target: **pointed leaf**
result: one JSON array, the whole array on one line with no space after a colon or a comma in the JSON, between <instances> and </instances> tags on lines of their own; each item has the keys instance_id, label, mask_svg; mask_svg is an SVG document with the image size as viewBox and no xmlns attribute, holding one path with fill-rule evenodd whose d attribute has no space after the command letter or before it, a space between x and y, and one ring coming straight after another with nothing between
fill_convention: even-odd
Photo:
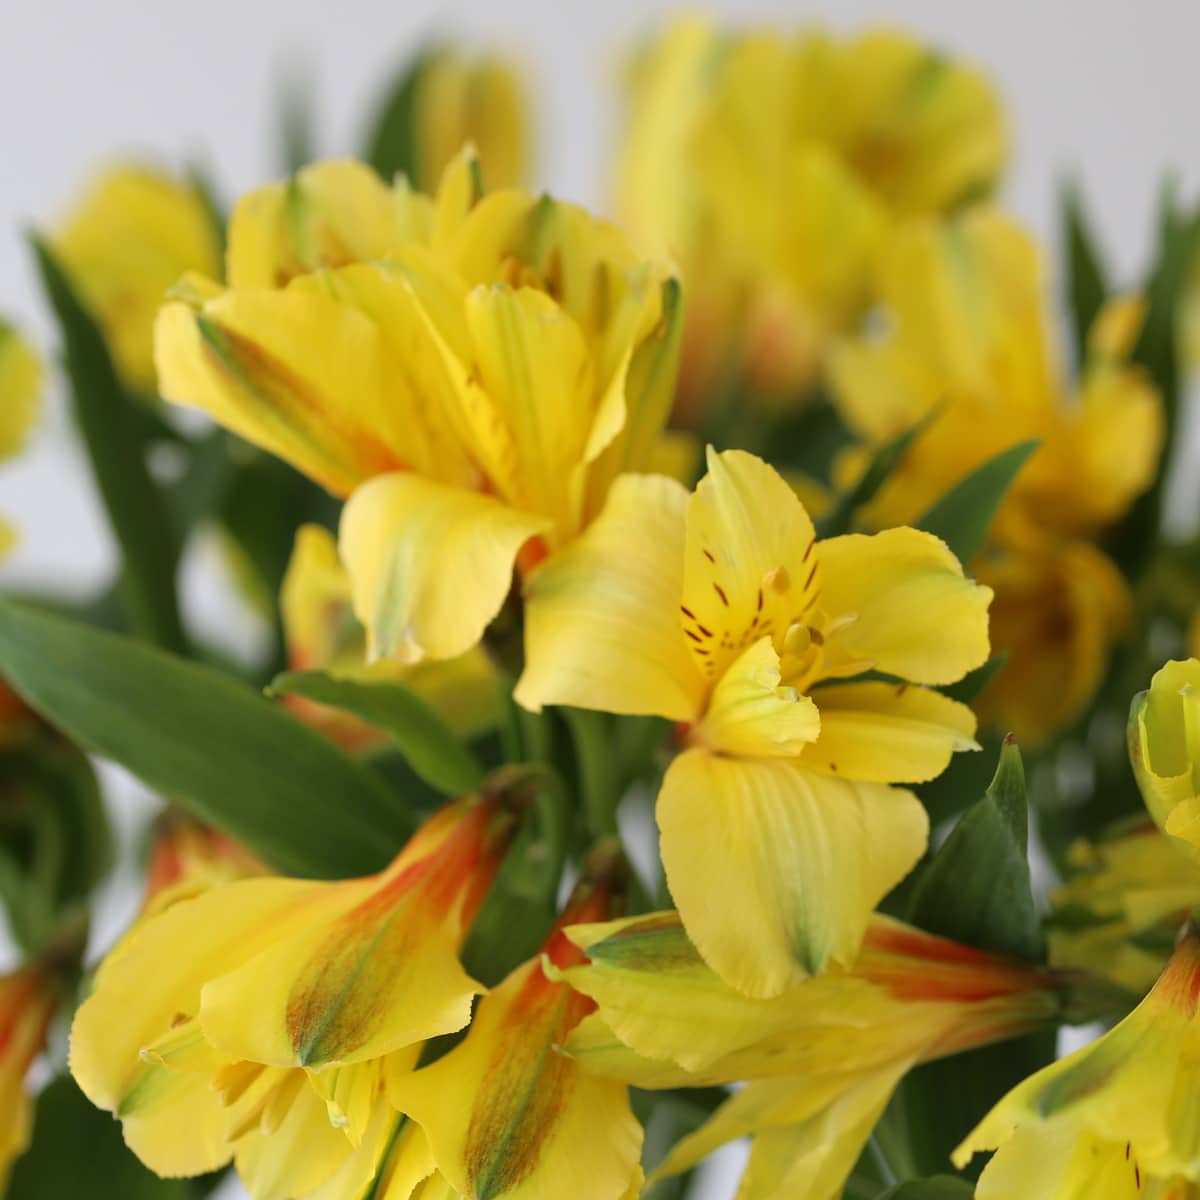
<instances>
[{"instance_id":1,"label":"pointed leaf","mask_svg":"<svg viewBox=\"0 0 1200 1200\"><path fill-rule=\"evenodd\" d=\"M854 516L858 509L870 502L898 465L911 445L936 416L935 412L877 449L854 487L839 497L832 511L818 523L818 533L821 538L837 536L845 533L851 528Z\"/></svg>"},{"instance_id":2,"label":"pointed leaf","mask_svg":"<svg viewBox=\"0 0 1200 1200\"><path fill-rule=\"evenodd\" d=\"M1067 249L1067 273L1068 307L1072 322L1077 363L1082 363L1086 357L1089 332L1109 293L1104 267L1083 207L1081 195L1075 181L1069 181L1061 188L1061 215L1063 226L1063 239Z\"/></svg>"},{"instance_id":3,"label":"pointed leaf","mask_svg":"<svg viewBox=\"0 0 1200 1200\"><path fill-rule=\"evenodd\" d=\"M383 682L375 683L334 677L322 671L283 673L274 679L268 689L268 694L296 694L316 702L342 709L391 734L407 761L422 779L445 795L455 796L475 790L484 781L484 769L469 748L463 744L435 710L415 693L399 683Z\"/></svg>"},{"instance_id":4,"label":"pointed leaf","mask_svg":"<svg viewBox=\"0 0 1200 1200\"><path fill-rule=\"evenodd\" d=\"M1027 801L1021 756L1015 742L1006 739L994 777L983 798L970 808L924 869L910 899L909 920L927 930L977 947L1040 960L1044 953L1041 924L1033 894L1027 857Z\"/></svg>"},{"instance_id":5,"label":"pointed leaf","mask_svg":"<svg viewBox=\"0 0 1200 1200\"><path fill-rule=\"evenodd\" d=\"M877 1200L970 1200L974 1193L974 1187L967 1181L950 1175L942 1175L919 1179L908 1180L897 1184L879 1196Z\"/></svg>"},{"instance_id":6,"label":"pointed leaf","mask_svg":"<svg viewBox=\"0 0 1200 1200\"><path fill-rule=\"evenodd\" d=\"M150 787L239 840L285 871L330 879L371 872L388 862L412 828L409 813L372 771L256 693L215 670L175 658L146 645L52 616L10 599L0 601L0 674L40 713L85 748L124 766Z\"/></svg>"},{"instance_id":7,"label":"pointed leaf","mask_svg":"<svg viewBox=\"0 0 1200 1200\"><path fill-rule=\"evenodd\" d=\"M183 649L185 642L175 590L177 550L163 496L148 473L143 423L134 406L139 403L120 385L102 332L78 296L72 282L47 244L35 236L32 243L42 284L59 322L76 421L82 434L101 499L122 555L122 582L132 627L149 640L171 649Z\"/></svg>"},{"instance_id":8,"label":"pointed leaf","mask_svg":"<svg viewBox=\"0 0 1200 1200\"><path fill-rule=\"evenodd\" d=\"M1028 440L1014 445L999 453L969 474L941 498L914 524L918 528L934 534L943 540L963 563L968 563L983 547L989 527L1015 477L1037 446L1037 440Z\"/></svg>"},{"instance_id":9,"label":"pointed leaf","mask_svg":"<svg viewBox=\"0 0 1200 1200\"><path fill-rule=\"evenodd\" d=\"M421 77L437 53L436 48L428 47L420 52L397 73L386 95L382 97L368 137L364 158L384 180L391 180L396 174L404 174L415 189L430 192L436 184L437 180L423 180L419 177L414 125L417 95Z\"/></svg>"},{"instance_id":10,"label":"pointed leaf","mask_svg":"<svg viewBox=\"0 0 1200 1200\"><path fill-rule=\"evenodd\" d=\"M53 1080L38 1096L31 1146L15 1165L7 1193L9 1200L75 1200L85 1196L92 1200L185 1200L202 1195L206 1189L199 1180L162 1180L144 1167L123 1143L120 1125L88 1101L68 1075Z\"/></svg>"}]
</instances>

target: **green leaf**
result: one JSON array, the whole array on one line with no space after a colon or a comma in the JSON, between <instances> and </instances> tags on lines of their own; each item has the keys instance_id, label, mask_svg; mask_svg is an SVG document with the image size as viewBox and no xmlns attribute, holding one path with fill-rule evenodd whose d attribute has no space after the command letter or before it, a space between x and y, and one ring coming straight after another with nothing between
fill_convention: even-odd
<instances>
[{"instance_id":1,"label":"green leaf","mask_svg":"<svg viewBox=\"0 0 1200 1200\"><path fill-rule=\"evenodd\" d=\"M10 600L0 600L0 672L38 712L85 748L121 764L152 788L240 841L286 872L332 879L367 873L385 866L412 829L408 811L372 771L250 689L212 669L175 658L149 646L56 617Z\"/></svg>"},{"instance_id":2,"label":"green leaf","mask_svg":"<svg viewBox=\"0 0 1200 1200\"><path fill-rule=\"evenodd\" d=\"M973 1185L965 1180L949 1175L941 1175L920 1179L908 1180L897 1184L879 1196L877 1200L970 1200L974 1193Z\"/></svg>"},{"instance_id":3,"label":"green leaf","mask_svg":"<svg viewBox=\"0 0 1200 1200\"><path fill-rule=\"evenodd\" d=\"M818 535L822 538L840 535L850 530L856 511L870 502L898 465L916 438L926 430L937 414L936 410L920 422L877 449L863 474L853 488L839 497L832 511L818 523Z\"/></svg>"},{"instance_id":4,"label":"green leaf","mask_svg":"<svg viewBox=\"0 0 1200 1200\"><path fill-rule=\"evenodd\" d=\"M349 712L391 735L414 770L430 785L445 795L456 796L473 791L482 783L485 771L470 749L464 745L436 711L411 690L396 682L373 682L336 678L322 671L283 673L274 679L267 690L270 695L293 694Z\"/></svg>"},{"instance_id":5,"label":"green leaf","mask_svg":"<svg viewBox=\"0 0 1200 1200\"><path fill-rule=\"evenodd\" d=\"M279 86L278 113L283 168L288 175L293 175L316 160L312 76L312 69L301 63L291 63L286 70Z\"/></svg>"},{"instance_id":6,"label":"green leaf","mask_svg":"<svg viewBox=\"0 0 1200 1200\"><path fill-rule=\"evenodd\" d=\"M71 388L74 415L82 435L105 511L122 555L122 586L132 628L145 638L169 649L182 650L186 645L175 590L177 550L163 496L148 473L142 424L134 407L139 403L128 394L118 379L103 334L77 294L72 283L48 245L35 235L31 240L43 286L58 319Z\"/></svg>"},{"instance_id":7,"label":"green leaf","mask_svg":"<svg viewBox=\"0 0 1200 1200\"><path fill-rule=\"evenodd\" d=\"M1028 811L1022 758L1015 742L1006 739L993 779L984 796L967 811L925 868L911 898L908 920L931 932L984 949L998 951L1040 962L1044 954L1041 924L1033 894L1027 856Z\"/></svg>"},{"instance_id":8,"label":"green leaf","mask_svg":"<svg viewBox=\"0 0 1200 1200\"><path fill-rule=\"evenodd\" d=\"M966 812L940 848L923 867L911 892L907 916L911 922L929 931L977 947L1039 961L1044 959L1043 933L1033 893L1027 858L1028 809L1022 760L1016 744L1006 738L992 782L982 798ZM922 1174L946 1170L951 1151L1005 1091L1054 1057L1054 1032L1049 1031L922 1065L906 1076L883 1118L891 1136L903 1136L909 1157ZM947 1107L947 1096L954 1097L953 1107Z\"/></svg>"},{"instance_id":9,"label":"green leaf","mask_svg":"<svg viewBox=\"0 0 1200 1200\"><path fill-rule=\"evenodd\" d=\"M38 1097L31 1146L15 1165L6 1200L124 1200L188 1200L201 1194L195 1181L161 1179L145 1168L124 1144L119 1123L90 1103L68 1075L49 1082Z\"/></svg>"},{"instance_id":10,"label":"green leaf","mask_svg":"<svg viewBox=\"0 0 1200 1200\"><path fill-rule=\"evenodd\" d=\"M1014 445L999 453L966 476L938 501L914 525L941 538L964 564L969 563L983 547L989 527L1015 477L1038 445L1037 440L1028 440Z\"/></svg>"},{"instance_id":11,"label":"green leaf","mask_svg":"<svg viewBox=\"0 0 1200 1200\"><path fill-rule=\"evenodd\" d=\"M1063 240L1067 249L1067 290L1068 309L1071 317L1077 363L1083 363L1086 358L1089 332L1109 293L1106 272L1084 212L1080 193L1074 181L1067 181L1061 189L1061 216L1063 227Z\"/></svg>"},{"instance_id":12,"label":"green leaf","mask_svg":"<svg viewBox=\"0 0 1200 1200\"><path fill-rule=\"evenodd\" d=\"M420 84L424 73L440 52L436 47L427 47L406 63L396 76L380 102L370 128L364 157L383 179L389 180L402 172L416 190L430 191L438 181L421 179L415 142L415 112Z\"/></svg>"},{"instance_id":13,"label":"green leaf","mask_svg":"<svg viewBox=\"0 0 1200 1200\"><path fill-rule=\"evenodd\" d=\"M1182 386L1182 375L1178 344L1179 309L1183 299L1193 263L1200 246L1200 210L1186 215L1178 209L1175 182L1170 180L1164 186L1160 201L1158 258L1143 291L1149 305L1143 327L1131 359L1146 370L1161 394L1164 418L1164 453L1154 484L1138 498L1107 540L1108 550L1127 575L1137 579L1151 561L1159 539L1166 482L1177 465L1182 448L1177 437Z\"/></svg>"}]
</instances>

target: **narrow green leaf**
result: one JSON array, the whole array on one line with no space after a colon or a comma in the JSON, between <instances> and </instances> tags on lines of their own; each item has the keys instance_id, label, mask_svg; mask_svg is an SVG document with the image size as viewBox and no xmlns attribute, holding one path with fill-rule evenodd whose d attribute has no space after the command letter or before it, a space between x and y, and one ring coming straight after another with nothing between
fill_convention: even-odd
<instances>
[{"instance_id":1,"label":"narrow green leaf","mask_svg":"<svg viewBox=\"0 0 1200 1200\"><path fill-rule=\"evenodd\" d=\"M397 174L404 174L415 189L430 191L437 181L423 180L420 176L415 140L414 118L419 87L424 72L439 52L436 47L427 47L404 65L394 78L386 94L381 98L367 138L364 157L382 178L389 181Z\"/></svg>"},{"instance_id":2,"label":"narrow green leaf","mask_svg":"<svg viewBox=\"0 0 1200 1200\"><path fill-rule=\"evenodd\" d=\"M1017 955L1032 960L1040 960L1044 953L1041 923L1033 895L1027 856L1027 802L1021 754L1014 741L1006 740L992 781L982 799L971 807L924 869L910 899L909 920L927 930L978 947Z\"/></svg>"},{"instance_id":3,"label":"narrow green leaf","mask_svg":"<svg viewBox=\"0 0 1200 1200\"><path fill-rule=\"evenodd\" d=\"M871 501L901 461L911 445L936 417L936 411L876 450L866 469L853 488L839 497L833 510L819 523L819 536L823 538L840 535L850 530L856 511Z\"/></svg>"},{"instance_id":4,"label":"narrow green leaf","mask_svg":"<svg viewBox=\"0 0 1200 1200\"><path fill-rule=\"evenodd\" d=\"M1077 363L1083 363L1086 357L1089 332L1109 293L1107 275L1083 208L1082 198L1075 181L1067 181L1060 189L1062 232L1067 255L1067 302L1072 324Z\"/></svg>"},{"instance_id":5,"label":"narrow green leaf","mask_svg":"<svg viewBox=\"0 0 1200 1200\"><path fill-rule=\"evenodd\" d=\"M64 1075L50 1082L38 1097L31 1146L15 1165L7 1193L8 1200L122 1200L187 1200L202 1194L194 1180L162 1180L143 1166L123 1142L120 1126L110 1115L94 1107L82 1094L72 1079Z\"/></svg>"},{"instance_id":6,"label":"narrow green leaf","mask_svg":"<svg viewBox=\"0 0 1200 1200\"><path fill-rule=\"evenodd\" d=\"M1028 440L1014 445L999 453L966 476L938 501L914 524L919 528L934 534L943 540L964 564L970 562L983 547L989 527L1015 477L1037 446L1037 440Z\"/></svg>"},{"instance_id":7,"label":"narrow green leaf","mask_svg":"<svg viewBox=\"0 0 1200 1200\"><path fill-rule=\"evenodd\" d=\"M315 122L313 104L313 71L301 63L292 63L286 69L279 86L278 105L282 165L288 175L292 175L316 160Z\"/></svg>"},{"instance_id":8,"label":"narrow green leaf","mask_svg":"<svg viewBox=\"0 0 1200 1200\"><path fill-rule=\"evenodd\" d=\"M1149 303L1142 330L1131 359L1147 371L1162 397L1164 420L1164 453L1153 485L1139 497L1106 541L1108 550L1127 575L1137 579L1151 560L1158 544L1166 483L1176 465L1182 448L1177 437L1182 383L1178 344L1179 310L1196 255L1200 248L1200 210L1185 214L1179 210L1174 181L1167 180L1160 200L1158 258L1142 291Z\"/></svg>"},{"instance_id":9,"label":"narrow green leaf","mask_svg":"<svg viewBox=\"0 0 1200 1200\"><path fill-rule=\"evenodd\" d=\"M128 395L117 377L104 337L49 246L36 235L31 239L42 284L59 321L74 410L105 510L122 555L122 585L132 627L142 636L168 649L181 650L186 646L175 593L176 548L164 499L148 472L141 424L134 408L138 402Z\"/></svg>"},{"instance_id":10,"label":"narrow green leaf","mask_svg":"<svg viewBox=\"0 0 1200 1200\"><path fill-rule=\"evenodd\" d=\"M974 1193L974 1188L970 1182L953 1176L943 1175L920 1179L908 1180L897 1184L879 1196L877 1200L970 1200Z\"/></svg>"},{"instance_id":11,"label":"narrow green leaf","mask_svg":"<svg viewBox=\"0 0 1200 1200\"><path fill-rule=\"evenodd\" d=\"M930 931L973 946L1040 961L1044 958L1043 933L1031 885L1027 856L1028 809L1023 768L1018 746L1006 739L995 774L984 796L967 810L942 846L923 867L910 894L908 920ZM893 1136L901 1137L919 1173L932 1173L947 1169L950 1152L1005 1091L1053 1058L1055 1037L1052 1030L921 1065L904 1079L883 1118ZM954 1096L954 1107L947 1109L946 1096ZM969 1170L976 1173L982 1165L978 1159Z\"/></svg>"},{"instance_id":12,"label":"narrow green leaf","mask_svg":"<svg viewBox=\"0 0 1200 1200\"><path fill-rule=\"evenodd\" d=\"M454 796L473 791L483 782L485 771L474 755L434 709L411 690L396 682L371 682L334 677L322 671L287 672L276 677L267 689L269 695L293 694L349 712L390 734L411 766L425 781L445 795Z\"/></svg>"},{"instance_id":13,"label":"narrow green leaf","mask_svg":"<svg viewBox=\"0 0 1200 1200\"><path fill-rule=\"evenodd\" d=\"M384 866L412 829L408 811L371 770L264 698L215 670L172 657L149 646L65 620L9 600L0 600L0 673L40 713L85 748L124 766L150 787L239 840L283 870L300 875L334 878L366 873Z\"/></svg>"}]
</instances>

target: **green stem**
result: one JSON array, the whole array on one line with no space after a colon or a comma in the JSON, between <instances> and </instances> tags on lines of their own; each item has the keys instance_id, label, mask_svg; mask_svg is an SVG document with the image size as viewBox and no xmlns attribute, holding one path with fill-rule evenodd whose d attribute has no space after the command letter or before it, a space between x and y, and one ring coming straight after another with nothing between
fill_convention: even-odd
<instances>
[{"instance_id":1,"label":"green stem","mask_svg":"<svg viewBox=\"0 0 1200 1200\"><path fill-rule=\"evenodd\" d=\"M603 714L564 707L561 712L569 729L575 749L579 779L579 788L587 830L593 839L618 833L617 810L621 795L616 756L612 742L612 725Z\"/></svg>"}]
</instances>

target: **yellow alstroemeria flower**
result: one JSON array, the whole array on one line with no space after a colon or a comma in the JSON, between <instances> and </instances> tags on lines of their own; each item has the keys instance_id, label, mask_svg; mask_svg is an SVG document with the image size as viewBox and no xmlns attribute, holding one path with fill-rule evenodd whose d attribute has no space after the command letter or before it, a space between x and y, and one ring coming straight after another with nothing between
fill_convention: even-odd
<instances>
[{"instance_id":1,"label":"yellow alstroemeria flower","mask_svg":"<svg viewBox=\"0 0 1200 1200\"><path fill-rule=\"evenodd\" d=\"M629 475L617 481L600 516L576 543L545 563L527 580L527 666L514 695L527 708L556 703L678 721L685 750L668 768L657 803L662 858L673 897L704 959L730 984L752 995L771 995L834 962L852 962L871 910L924 852L927 816L913 794L886 785L936 778L956 750L974 748L971 710L922 685L947 685L987 659L989 590L974 583L939 539L908 528L817 541L812 523L795 493L773 469L750 453L709 451L708 473L690 497L681 485L662 477ZM870 670L894 679L853 680Z\"/></svg>"},{"instance_id":2,"label":"yellow alstroemeria flower","mask_svg":"<svg viewBox=\"0 0 1200 1200\"><path fill-rule=\"evenodd\" d=\"M1052 894L1053 918L1049 933L1050 960L1056 967L1077 968L1107 979L1137 996L1145 995L1165 965L1177 931L1192 909L1200 907L1200 872L1195 861L1176 840L1162 833L1148 818L1141 817L1109 831L1094 841L1077 841L1069 850L1070 870L1066 883Z\"/></svg>"},{"instance_id":3,"label":"yellow alstroemeria flower","mask_svg":"<svg viewBox=\"0 0 1200 1200\"><path fill-rule=\"evenodd\" d=\"M832 376L841 415L862 443L841 465L848 478L861 469L869 451L925 420L929 422L863 515L874 528L916 519L975 467L1020 441L1038 438L1040 446L1019 473L998 515L979 572L997 590L995 649L1009 652L1009 663L987 690L994 717L1029 743L1049 736L1079 713L1103 676L1113 644L1129 627L1131 602L1121 574L1091 541L1116 521L1155 477L1163 435L1161 401L1143 372L1126 361L1141 323L1142 304L1134 298L1113 302L1092 330L1088 355L1075 390L1065 387L1055 355L1040 259L1033 241L1019 226L993 210L977 209L950 223L914 222L893 237L880 269L881 300L890 320L882 336L845 342L832 359ZM1038 683L1049 674L1056 680L1052 689Z\"/></svg>"},{"instance_id":4,"label":"yellow alstroemeria flower","mask_svg":"<svg viewBox=\"0 0 1200 1200\"><path fill-rule=\"evenodd\" d=\"M982 1173L976 1192L977 1200L1134 1200L1144 1196L1190 1198L1200 1178L1200 1126L1195 1117L1195 1066L1200 1057L1200 1020L1196 1019L1200 990L1200 940L1192 930L1183 939L1150 993L1130 1015L1093 1043L1036 1073L1006 1095L953 1154L960 1168L979 1150L998 1149Z\"/></svg>"},{"instance_id":5,"label":"yellow alstroemeria flower","mask_svg":"<svg viewBox=\"0 0 1200 1200\"><path fill-rule=\"evenodd\" d=\"M538 1200L546 1196L568 1196L576 1200L622 1200L638 1193L642 1130L631 1109L625 1085L612 1079L591 1075L559 1050L573 1030L596 1006L561 978L585 958L563 932L565 925L607 919L615 902L620 902L622 865L603 852L589 866L538 956L518 967L478 1005L465 1041L431 1066L409 1075L394 1074L388 1091L393 1104L423 1129L438 1169L457 1195L470 1200Z\"/></svg>"},{"instance_id":6,"label":"yellow alstroemeria flower","mask_svg":"<svg viewBox=\"0 0 1200 1200\"><path fill-rule=\"evenodd\" d=\"M206 281L188 280L157 320L157 358L165 396L207 410L217 421L280 456L347 501L338 543L373 657L452 659L474 647L509 595L515 563L524 571L577 536L599 509L613 477L650 461L671 401L680 315L677 287L662 267L638 261L616 230L579 209L514 189L479 197L473 156L465 152L447 170L435 200L383 184L368 168L352 163L323 163L241 200L230 223L227 292Z\"/></svg>"},{"instance_id":7,"label":"yellow alstroemeria flower","mask_svg":"<svg viewBox=\"0 0 1200 1200\"><path fill-rule=\"evenodd\" d=\"M473 55L455 46L439 46L419 60L409 78L411 90L409 135L413 158L411 183L418 189L431 191L465 144L472 144L477 152L484 180L491 189L516 187L531 178L532 107L524 82L524 74L517 64L495 55Z\"/></svg>"},{"instance_id":8,"label":"yellow alstroemeria flower","mask_svg":"<svg viewBox=\"0 0 1200 1200\"><path fill-rule=\"evenodd\" d=\"M1140 792L1154 821L1196 860L1200 863L1200 661L1194 659L1167 662L1152 678L1150 689L1134 698L1130 713L1129 730L1130 755Z\"/></svg>"},{"instance_id":9,"label":"yellow alstroemeria flower","mask_svg":"<svg viewBox=\"0 0 1200 1200\"><path fill-rule=\"evenodd\" d=\"M467 738L496 724L498 687L495 672L485 652L477 646L455 660L402 664L389 660L366 662L366 633L353 611L350 581L338 555L335 537L320 525L304 525L297 531L294 549L281 587L280 610L289 669L295 671L322 670L339 677L402 683L427 701L457 732ZM387 733L346 712L290 693L281 700L296 716L347 748L364 749L389 742Z\"/></svg>"},{"instance_id":10,"label":"yellow alstroemeria flower","mask_svg":"<svg viewBox=\"0 0 1200 1200\"><path fill-rule=\"evenodd\" d=\"M1123 576L1106 554L1088 541L1072 539L1049 545L992 548L971 564L979 580L995 592L989 618L993 647L1008 654L1000 674L973 704L982 726L1012 733L1023 745L1036 745L1056 730L1062 729L1086 706L1105 676L1112 646L1132 629L1134 614L1132 599Z\"/></svg>"},{"instance_id":11,"label":"yellow alstroemeria flower","mask_svg":"<svg viewBox=\"0 0 1200 1200\"><path fill-rule=\"evenodd\" d=\"M708 968L688 940L677 913L661 913L567 931L590 961L564 971L564 978L599 1006L568 1040L566 1048L587 1070L651 1089L747 1082L702 1127L678 1143L656 1174L660 1176L687 1170L724 1142L749 1135L754 1143L738 1197L755 1200L794 1195L814 1200L835 1200L899 1079L913 1064L1049 1025L1059 1005L1049 973L942 939L882 916L872 917L859 957L848 971L832 970L768 999L751 999L728 987Z\"/></svg>"},{"instance_id":12,"label":"yellow alstroemeria flower","mask_svg":"<svg viewBox=\"0 0 1200 1200\"><path fill-rule=\"evenodd\" d=\"M43 1050L49 1025L64 997L62 988L53 973L42 966L33 965L0 977L0 1195L4 1195L13 1162L28 1146L31 1129L31 1105L25 1089L25 1083L30 1067Z\"/></svg>"},{"instance_id":13,"label":"yellow alstroemeria flower","mask_svg":"<svg viewBox=\"0 0 1200 1200\"><path fill-rule=\"evenodd\" d=\"M86 1096L121 1119L127 1143L149 1167L164 1176L204 1174L234 1160L252 1195L263 1200L290 1200L361 1172L369 1180L394 1125L379 1117L387 1072L410 1069L426 1040L464 1027L479 987L457 960L459 948L517 828L518 783L454 801L426 821L387 870L376 876L334 883L278 878L243 879L177 902L134 928L101 965L92 994L76 1014L71 1040L70 1069Z\"/></svg>"},{"instance_id":14,"label":"yellow alstroemeria flower","mask_svg":"<svg viewBox=\"0 0 1200 1200\"><path fill-rule=\"evenodd\" d=\"M871 298L873 268L886 230L901 216L944 212L990 191L1003 166L1006 139L997 98L982 77L901 33L881 30L842 40L815 29L788 36L766 31L727 33L695 17L677 21L639 51L628 74L626 111L617 170L617 212L641 246L678 258L688 292L689 308L679 414L686 423L699 420L731 373L757 393L794 395L814 381L833 336L855 327Z\"/></svg>"},{"instance_id":15,"label":"yellow alstroemeria flower","mask_svg":"<svg viewBox=\"0 0 1200 1200\"><path fill-rule=\"evenodd\" d=\"M149 395L156 392L152 331L156 313L171 286L187 271L215 275L219 270L219 244L212 217L196 188L166 173L140 165L116 165L98 173L53 237L54 248L102 327L122 379L132 390Z\"/></svg>"},{"instance_id":16,"label":"yellow alstroemeria flower","mask_svg":"<svg viewBox=\"0 0 1200 1200\"><path fill-rule=\"evenodd\" d=\"M43 387L43 368L37 353L12 325L0 318L0 459L10 458L20 452L40 411ZM10 549L16 538L7 522L0 521L0 556Z\"/></svg>"}]
</instances>

